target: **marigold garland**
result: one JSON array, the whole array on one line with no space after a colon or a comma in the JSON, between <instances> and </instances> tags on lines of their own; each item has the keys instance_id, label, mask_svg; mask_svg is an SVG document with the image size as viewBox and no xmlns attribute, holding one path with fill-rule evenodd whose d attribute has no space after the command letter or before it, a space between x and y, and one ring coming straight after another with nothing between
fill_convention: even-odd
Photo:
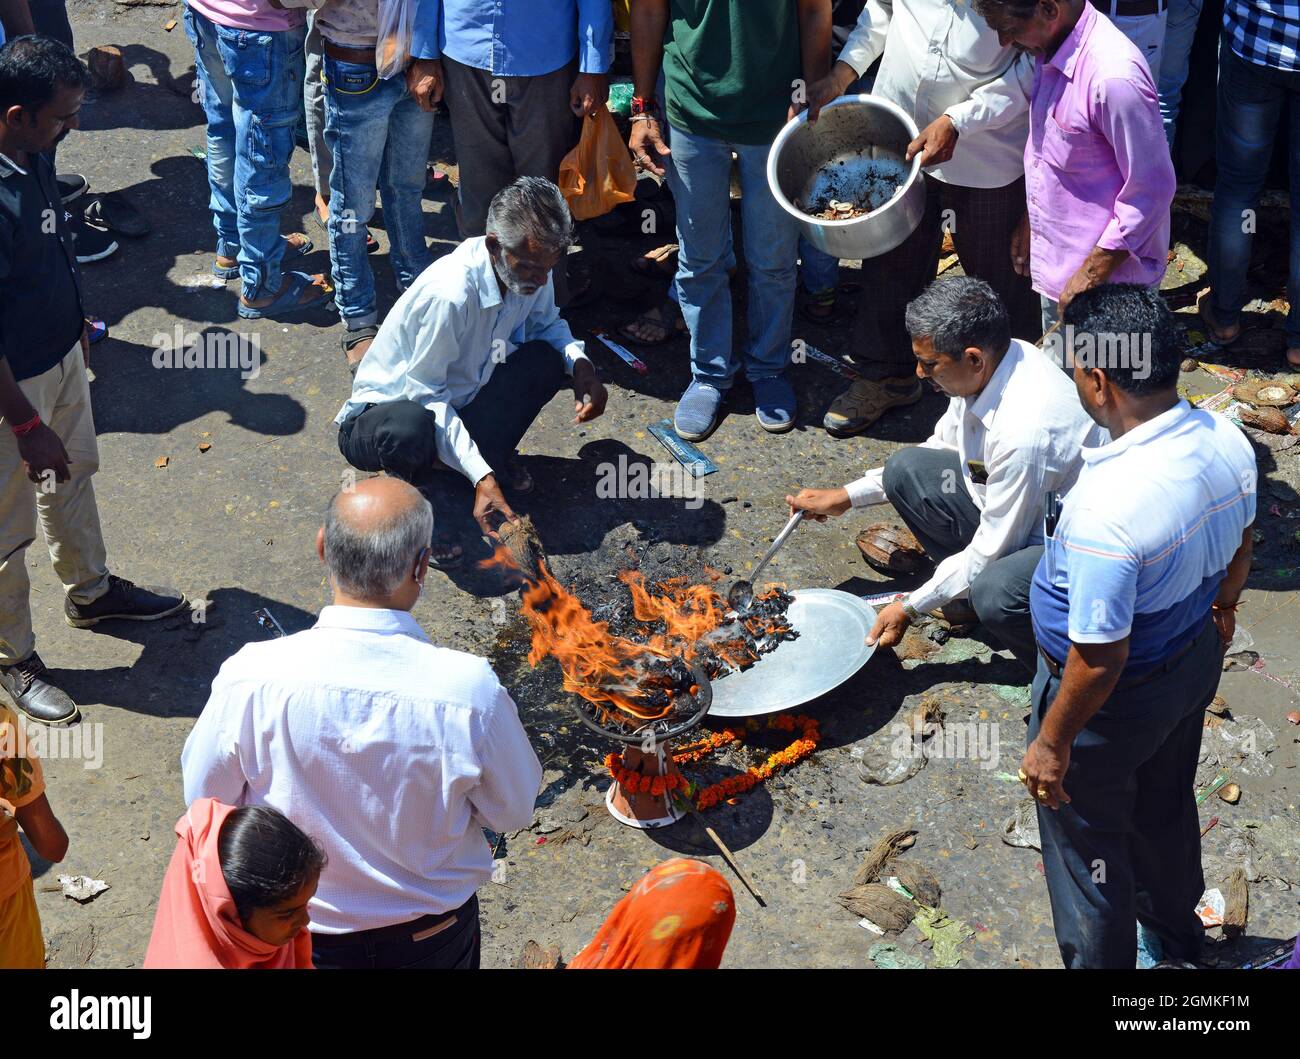
<instances>
[{"instance_id":1,"label":"marigold garland","mask_svg":"<svg viewBox=\"0 0 1300 1059\"><path fill-rule=\"evenodd\" d=\"M787 747L768 756L762 764L702 789L689 783L678 772L652 778L624 767L622 755L611 753L606 756L605 763L615 780L629 793L649 793L658 797L675 789L683 789L688 797L693 795L696 809L704 811L727 799L744 793L771 777L778 770L790 767L807 757L816 749L820 737L817 719L804 715L780 714L766 719L762 727L789 732L799 729L800 735ZM728 727L679 748L671 754L672 761L678 765L696 762L732 743L743 742L747 731L758 731L761 723L750 719L744 727Z\"/></svg>"}]
</instances>

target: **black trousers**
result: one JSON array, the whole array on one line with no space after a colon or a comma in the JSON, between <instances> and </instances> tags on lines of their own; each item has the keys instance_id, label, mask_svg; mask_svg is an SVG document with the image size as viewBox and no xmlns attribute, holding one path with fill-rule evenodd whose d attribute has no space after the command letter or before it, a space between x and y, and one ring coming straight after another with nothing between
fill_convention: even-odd
<instances>
[{"instance_id":1,"label":"black trousers","mask_svg":"<svg viewBox=\"0 0 1300 1059\"><path fill-rule=\"evenodd\" d=\"M312 934L313 966L318 970L373 969L438 970L478 969L480 965L481 935L477 895L450 913L422 917L408 923L339 935Z\"/></svg>"},{"instance_id":2,"label":"black trousers","mask_svg":"<svg viewBox=\"0 0 1300 1059\"><path fill-rule=\"evenodd\" d=\"M921 222L909 238L891 252L862 261L861 277L864 290L855 320L851 354L856 368L867 378L877 380L914 375L916 364L904 318L907 304L935 279L945 227L950 231L965 274L987 281L1002 299L1010 316L1013 335L1030 341L1042 333L1038 298L1032 289L1030 278L1016 275L1010 256L1010 237L1027 210L1024 177L1002 188L978 189L944 183L926 175L927 206Z\"/></svg>"},{"instance_id":3,"label":"black trousers","mask_svg":"<svg viewBox=\"0 0 1300 1059\"><path fill-rule=\"evenodd\" d=\"M963 484L958 455L951 451L915 447L899 450L885 463L883 483L887 496L929 557L938 562L964 549L974 537L981 515ZM974 580L969 591L970 602L982 625L1032 673L1036 666L1037 653L1029 608L1029 594L1033 575L1044 548L1035 544L989 563Z\"/></svg>"},{"instance_id":4,"label":"black trousers","mask_svg":"<svg viewBox=\"0 0 1300 1059\"><path fill-rule=\"evenodd\" d=\"M1204 889L1198 814L1193 793L1205 711L1218 689L1223 654L1214 623L1207 618L1190 649L1159 675L1127 690L1122 683L1075 739L1063 785L1071 801L1056 810L1037 806L1044 866L1058 945L1065 967L1134 969L1136 958L1136 921L1162 938L1165 958L1195 960L1203 943L1204 930L1193 909ZM1029 742L1035 738L1061 684L1041 661L1033 685Z\"/></svg>"},{"instance_id":5,"label":"black trousers","mask_svg":"<svg viewBox=\"0 0 1300 1059\"><path fill-rule=\"evenodd\" d=\"M523 344L495 369L488 382L468 405L458 410L458 416L485 460L498 474L543 408L569 379L562 354L547 343L536 341ZM437 457L435 416L417 402L405 399L371 405L339 426L339 450L350 465L364 471L384 471L420 487L442 483L462 493L472 490L475 483L441 465Z\"/></svg>"}]
</instances>

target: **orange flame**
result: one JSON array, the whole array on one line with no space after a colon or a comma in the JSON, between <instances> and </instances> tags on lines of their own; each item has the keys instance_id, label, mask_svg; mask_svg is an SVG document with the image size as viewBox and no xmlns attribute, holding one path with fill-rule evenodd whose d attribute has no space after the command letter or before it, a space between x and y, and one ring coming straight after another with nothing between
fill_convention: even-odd
<instances>
[{"instance_id":1,"label":"orange flame","mask_svg":"<svg viewBox=\"0 0 1300 1059\"><path fill-rule=\"evenodd\" d=\"M724 599L708 585L690 583L684 578L674 578L655 584L655 593L649 590L640 571L626 570L618 575L631 593L634 617L643 627L636 641L613 633L608 622L596 620L578 597L560 584L542 561L540 580L527 582L522 595L522 611L533 632L528 662L534 666L550 655L561 664L564 690L578 694L598 708L603 720L614 710L639 723L665 717L674 708L671 696L663 706L648 704L644 694L654 686L647 664L658 659L680 658L689 665L699 658L704 648L731 667L740 667L758 659L753 644L728 623L729 609ZM745 632L754 637L789 629L785 620L751 616L742 621ZM502 545L484 566L515 566L509 550Z\"/></svg>"}]
</instances>

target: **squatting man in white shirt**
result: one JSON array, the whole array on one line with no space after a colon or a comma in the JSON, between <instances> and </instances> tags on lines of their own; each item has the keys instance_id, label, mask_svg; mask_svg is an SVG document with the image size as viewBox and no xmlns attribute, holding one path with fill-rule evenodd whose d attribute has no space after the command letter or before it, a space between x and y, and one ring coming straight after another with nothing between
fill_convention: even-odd
<instances>
[{"instance_id":1,"label":"squatting man in white shirt","mask_svg":"<svg viewBox=\"0 0 1300 1059\"><path fill-rule=\"evenodd\" d=\"M838 489L806 489L786 498L792 510L805 510L820 522L854 508L890 502L937 566L929 581L902 600L881 609L868 640L889 648L900 641L909 626L929 610L966 600L980 623L1029 670L1036 666L1036 649L1029 607L1030 585L1043 548L1042 521L1046 493L1066 494L1082 467L1081 449L1108 439L1081 408L1071 379L1037 348L1012 337L1006 309L993 289L981 280L963 277L935 281L906 307L906 323L916 361L916 374L951 399L932 436L919 446L903 449L860 479Z\"/></svg>"},{"instance_id":2,"label":"squatting man in white shirt","mask_svg":"<svg viewBox=\"0 0 1300 1059\"><path fill-rule=\"evenodd\" d=\"M520 495L532 489L532 479L517 457L517 446L538 415L567 381L573 388L576 424L601 416L608 397L589 359L556 308L551 276L573 239L573 220L558 187L543 178L521 177L491 199L484 237L470 238L426 269L394 305L357 369L351 396L337 416L339 449L350 464L363 471L383 471L423 488L441 479L469 506L469 488L473 489L472 513L482 533L494 538L500 521L516 519L501 487ZM444 532L433 543L432 566L445 570L463 562L462 546Z\"/></svg>"},{"instance_id":3,"label":"squatting man in white shirt","mask_svg":"<svg viewBox=\"0 0 1300 1059\"><path fill-rule=\"evenodd\" d=\"M309 908L316 968L477 968L481 944L476 891L492 877L493 859L482 828L506 833L528 826L543 773L513 703L484 659L433 645L410 613L425 582L433 524L432 508L414 487L395 478L376 476L336 495L316 541L335 595L312 628L287 637L246 645L223 665L181 755L186 803L209 796L231 805L265 805L279 810L321 845L329 858Z\"/></svg>"}]
</instances>

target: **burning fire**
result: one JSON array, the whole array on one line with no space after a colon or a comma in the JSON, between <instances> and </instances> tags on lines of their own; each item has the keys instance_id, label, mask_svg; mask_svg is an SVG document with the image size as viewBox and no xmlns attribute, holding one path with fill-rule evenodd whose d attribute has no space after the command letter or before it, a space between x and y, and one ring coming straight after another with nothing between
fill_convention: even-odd
<instances>
[{"instance_id":1,"label":"burning fire","mask_svg":"<svg viewBox=\"0 0 1300 1059\"><path fill-rule=\"evenodd\" d=\"M565 689L582 697L598 708L603 720L613 709L624 715L623 719L643 723L657 720L671 713L677 694L696 694L690 668L699 663L710 676L753 663L760 656L760 645L774 636L781 640L794 635L781 607L757 607L743 619L731 613L725 600L710 585L689 583L686 578L671 578L648 588L640 571L628 570L617 575L630 592L633 616L640 627L633 638L612 632L608 621L596 620L581 600L559 583L543 562L539 564L540 579L525 583L521 609L533 632L528 662L534 666L550 655L560 663ZM508 549L498 548L492 563L512 564ZM783 594L777 588L757 598L757 602L774 601Z\"/></svg>"}]
</instances>

